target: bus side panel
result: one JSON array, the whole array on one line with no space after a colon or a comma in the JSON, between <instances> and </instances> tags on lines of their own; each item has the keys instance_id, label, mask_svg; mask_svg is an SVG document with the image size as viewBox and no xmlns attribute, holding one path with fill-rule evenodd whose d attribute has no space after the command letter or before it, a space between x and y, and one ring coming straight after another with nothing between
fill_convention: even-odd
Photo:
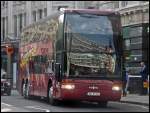
<instances>
[{"instance_id":1,"label":"bus side panel","mask_svg":"<svg viewBox=\"0 0 150 113\"><path fill-rule=\"evenodd\" d=\"M47 92L48 84L49 79L47 74L42 74L41 73L40 77L39 81L40 79L39 84L40 84L39 87L40 89L38 91L40 96L42 96L46 97L47 96Z\"/></svg>"}]
</instances>

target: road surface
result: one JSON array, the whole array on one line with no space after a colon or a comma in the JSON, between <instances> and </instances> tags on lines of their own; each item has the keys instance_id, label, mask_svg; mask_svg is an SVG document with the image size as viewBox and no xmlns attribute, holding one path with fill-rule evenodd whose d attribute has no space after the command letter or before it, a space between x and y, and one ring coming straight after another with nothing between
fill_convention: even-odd
<instances>
[{"instance_id":1,"label":"road surface","mask_svg":"<svg viewBox=\"0 0 150 113\"><path fill-rule=\"evenodd\" d=\"M15 93L10 96L1 96L1 112L36 112L147 112L149 111L149 107L148 106L144 106L132 104L127 103L113 102L109 102L107 108L103 108L98 105L95 103L84 102L76 103L71 102L63 103L62 103L58 106L52 106L45 101L46 100L40 99L33 99L29 100L25 99L21 96Z\"/></svg>"}]
</instances>

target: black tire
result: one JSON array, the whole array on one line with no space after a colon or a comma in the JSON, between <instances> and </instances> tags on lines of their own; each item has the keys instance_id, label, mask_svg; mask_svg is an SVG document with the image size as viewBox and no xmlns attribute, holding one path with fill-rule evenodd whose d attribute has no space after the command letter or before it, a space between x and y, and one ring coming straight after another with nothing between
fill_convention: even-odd
<instances>
[{"instance_id":1,"label":"black tire","mask_svg":"<svg viewBox=\"0 0 150 113\"><path fill-rule=\"evenodd\" d=\"M58 100L54 99L53 96L53 89L52 85L49 85L48 90L48 96L47 94L48 103L50 103L52 105L57 105L58 104Z\"/></svg>"},{"instance_id":2,"label":"black tire","mask_svg":"<svg viewBox=\"0 0 150 113\"><path fill-rule=\"evenodd\" d=\"M98 102L99 106L103 108L106 108L108 103L109 102L105 101L103 102Z\"/></svg>"},{"instance_id":3,"label":"black tire","mask_svg":"<svg viewBox=\"0 0 150 113\"><path fill-rule=\"evenodd\" d=\"M25 84L27 83L24 83L23 86L22 90L24 98L26 99L30 99L29 88L29 83Z\"/></svg>"}]
</instances>

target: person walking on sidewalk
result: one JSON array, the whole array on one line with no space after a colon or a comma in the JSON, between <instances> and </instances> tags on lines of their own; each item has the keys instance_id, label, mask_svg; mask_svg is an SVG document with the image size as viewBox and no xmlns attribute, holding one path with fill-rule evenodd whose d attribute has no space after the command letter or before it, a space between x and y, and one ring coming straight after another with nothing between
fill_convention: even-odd
<instances>
[{"instance_id":1,"label":"person walking on sidewalk","mask_svg":"<svg viewBox=\"0 0 150 113\"><path fill-rule=\"evenodd\" d=\"M142 84L141 82L141 95L146 95L147 93L147 88L144 87L144 82L147 82L148 76L148 71L146 66L144 62L139 63L141 64L141 71L140 72Z\"/></svg>"},{"instance_id":2,"label":"person walking on sidewalk","mask_svg":"<svg viewBox=\"0 0 150 113\"><path fill-rule=\"evenodd\" d=\"M124 69L123 75L124 73L123 78L123 96L126 96L127 94L128 85L129 81L128 72L130 71L127 71Z\"/></svg>"}]
</instances>

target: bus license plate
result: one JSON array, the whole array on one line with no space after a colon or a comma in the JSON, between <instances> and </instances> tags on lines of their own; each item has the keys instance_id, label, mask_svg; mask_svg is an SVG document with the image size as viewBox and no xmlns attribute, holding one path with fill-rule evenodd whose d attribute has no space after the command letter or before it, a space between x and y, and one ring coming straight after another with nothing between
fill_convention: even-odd
<instances>
[{"instance_id":1,"label":"bus license plate","mask_svg":"<svg viewBox=\"0 0 150 113\"><path fill-rule=\"evenodd\" d=\"M100 92L88 92L87 95L90 96L100 96Z\"/></svg>"}]
</instances>

